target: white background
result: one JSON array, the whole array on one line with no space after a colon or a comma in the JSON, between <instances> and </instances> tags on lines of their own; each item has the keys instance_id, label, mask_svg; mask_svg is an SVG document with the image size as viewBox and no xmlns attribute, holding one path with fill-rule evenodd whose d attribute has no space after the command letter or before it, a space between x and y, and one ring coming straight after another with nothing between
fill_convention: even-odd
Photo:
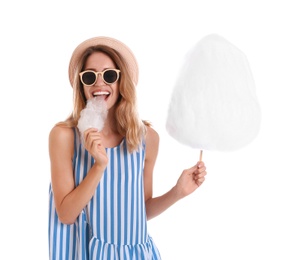
<instances>
[{"instance_id":1,"label":"white background","mask_svg":"<svg viewBox=\"0 0 285 260\"><path fill-rule=\"evenodd\" d=\"M214 32L224 37L243 51L248 58L256 84L256 89L262 112L262 122L259 134L249 145L237 151L226 153L215 151L203 151L208 173L207 181L194 193L149 222L149 231L160 250L163 260L213 259L226 260L242 260L260 259L285 260L284 165L284 127L285 41L284 32L285 18L283 1L245 0L153 1L54 1L17 0L0 2L1 47L0 51L1 105L1 185L0 189L1 209L1 241L0 259L48 259L48 191L50 175L48 149L48 139L49 131L55 123L66 118L72 110L72 90L69 84L67 70L72 51L80 42L90 37L102 35L115 37L129 45L137 57L140 68L140 77L138 89L140 117L150 120L160 135L160 151L154 175L154 195L160 195L172 187L183 169L194 165L199 157L199 151L179 144L166 133L165 124L169 98L184 54L201 38Z\"/></svg>"}]
</instances>

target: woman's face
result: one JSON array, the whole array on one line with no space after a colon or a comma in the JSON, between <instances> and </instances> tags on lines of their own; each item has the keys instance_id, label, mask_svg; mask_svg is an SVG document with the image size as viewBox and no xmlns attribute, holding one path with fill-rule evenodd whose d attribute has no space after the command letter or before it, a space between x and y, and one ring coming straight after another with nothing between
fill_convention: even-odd
<instances>
[{"instance_id":1,"label":"woman's face","mask_svg":"<svg viewBox=\"0 0 285 260\"><path fill-rule=\"evenodd\" d=\"M105 83L102 78L102 74L97 74L97 79L95 83L91 86L87 86L83 84L84 92L86 99L90 99L96 96L104 98L107 103L107 109L112 108L117 101L119 96L119 92L118 88L119 80L114 83L110 84ZM85 65L84 70L91 70L97 72L102 72L107 69L117 69L114 63L110 57L104 53L100 52L93 52L87 59Z\"/></svg>"}]
</instances>

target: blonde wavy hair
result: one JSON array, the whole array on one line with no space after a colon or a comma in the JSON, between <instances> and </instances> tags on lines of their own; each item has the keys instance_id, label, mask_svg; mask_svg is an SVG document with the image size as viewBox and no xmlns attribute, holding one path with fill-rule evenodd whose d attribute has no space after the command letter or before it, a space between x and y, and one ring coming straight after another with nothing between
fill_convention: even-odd
<instances>
[{"instance_id":1,"label":"blonde wavy hair","mask_svg":"<svg viewBox=\"0 0 285 260\"><path fill-rule=\"evenodd\" d=\"M126 138L128 150L131 152L137 149L139 146L146 133L146 127L151 125L148 121L142 120L139 117L137 109L137 105L136 88L127 69L127 64L118 52L108 46L100 45L87 48L83 53L76 67L74 78L72 85L73 89L73 111L69 117L64 121L57 124L68 127L77 127L78 122L81 110L85 108L87 100L84 94L83 86L78 75L84 68L87 59L93 52L101 52L107 54L114 62L116 66L121 72L119 82L119 97L117 102L115 105L115 125L118 133Z\"/></svg>"}]
</instances>

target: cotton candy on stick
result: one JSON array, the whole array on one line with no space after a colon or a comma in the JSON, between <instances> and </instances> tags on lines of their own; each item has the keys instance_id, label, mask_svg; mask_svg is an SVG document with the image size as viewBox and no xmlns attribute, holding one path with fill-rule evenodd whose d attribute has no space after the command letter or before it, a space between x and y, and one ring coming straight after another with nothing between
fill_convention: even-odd
<instances>
[{"instance_id":1,"label":"cotton candy on stick","mask_svg":"<svg viewBox=\"0 0 285 260\"><path fill-rule=\"evenodd\" d=\"M82 137L85 130L89 129L90 128L95 128L99 130L97 131L101 131L103 129L104 125L107 115L108 111L107 109L107 105L103 97L98 96L88 100L85 108L81 111L79 120L78 121L78 125L77 125Z\"/></svg>"},{"instance_id":2,"label":"cotton candy on stick","mask_svg":"<svg viewBox=\"0 0 285 260\"><path fill-rule=\"evenodd\" d=\"M205 37L198 42L185 56L185 60L173 90L169 105L166 126L167 132L175 139L181 143L196 149L200 149L200 161L202 158L202 150L233 151L241 148L250 143L256 136L259 130L261 118L261 113L255 90L255 85L248 61L244 53L221 36L213 34Z\"/></svg>"}]
</instances>

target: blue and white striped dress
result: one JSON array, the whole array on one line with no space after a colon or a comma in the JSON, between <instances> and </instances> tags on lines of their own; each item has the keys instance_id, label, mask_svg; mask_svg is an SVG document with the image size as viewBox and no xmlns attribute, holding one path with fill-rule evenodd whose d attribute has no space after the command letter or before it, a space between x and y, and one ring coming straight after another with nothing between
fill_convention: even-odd
<instances>
[{"instance_id":1,"label":"blue and white striped dress","mask_svg":"<svg viewBox=\"0 0 285 260\"><path fill-rule=\"evenodd\" d=\"M136 152L128 153L125 138L119 145L113 148L106 148L109 161L108 165L98 186L93 197L81 213L74 224L70 225L63 224L59 220L55 209L52 188L50 185L49 223L49 254L51 260L123 260L157 260L161 259L159 252L152 239L148 234L146 214L144 200L143 170L144 166L145 150L144 143ZM75 130L74 156L73 163L75 182L77 186L83 180L90 168L94 163L93 157L88 153L80 142L78 131Z\"/></svg>"}]
</instances>

